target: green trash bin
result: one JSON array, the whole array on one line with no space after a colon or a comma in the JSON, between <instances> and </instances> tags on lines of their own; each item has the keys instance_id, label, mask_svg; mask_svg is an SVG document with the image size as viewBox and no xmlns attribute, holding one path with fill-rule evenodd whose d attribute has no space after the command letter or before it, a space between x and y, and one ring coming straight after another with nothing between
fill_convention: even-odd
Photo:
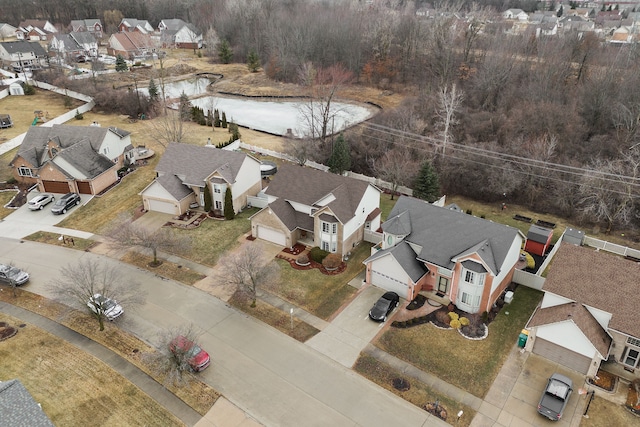
<instances>
[{"instance_id":1,"label":"green trash bin","mask_svg":"<svg viewBox=\"0 0 640 427\"><path fill-rule=\"evenodd\" d=\"M518 343L518 347L523 348L525 347L528 337L528 333L525 333L523 332L519 334Z\"/></svg>"}]
</instances>

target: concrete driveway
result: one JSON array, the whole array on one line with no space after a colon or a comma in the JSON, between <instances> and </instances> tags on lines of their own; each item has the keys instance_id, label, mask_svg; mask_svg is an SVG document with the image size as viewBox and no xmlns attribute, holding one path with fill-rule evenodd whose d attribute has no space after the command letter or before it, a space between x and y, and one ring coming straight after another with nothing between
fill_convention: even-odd
<instances>
[{"instance_id":1,"label":"concrete driveway","mask_svg":"<svg viewBox=\"0 0 640 427\"><path fill-rule=\"evenodd\" d=\"M375 302L385 291L373 286L368 286L361 289L353 301L349 303L347 307L335 317L327 327L307 341L307 345L322 353L349 368L353 365L364 348L380 331L385 324L372 321L368 317L369 311ZM387 322L392 321L388 318Z\"/></svg>"},{"instance_id":2,"label":"concrete driveway","mask_svg":"<svg viewBox=\"0 0 640 427\"><path fill-rule=\"evenodd\" d=\"M529 353L522 353L518 350L514 349L488 393L471 425L472 427L543 426L574 427L579 426L583 411L586 404L586 394L580 394L580 389L585 388L585 376L535 354ZM556 372L571 378L573 382L573 392L561 420L557 421L548 420L537 412L537 405L549 377Z\"/></svg>"},{"instance_id":3,"label":"concrete driveway","mask_svg":"<svg viewBox=\"0 0 640 427\"><path fill-rule=\"evenodd\" d=\"M81 194L81 205L74 207L65 214L58 215L54 215L51 211L54 202L50 203L41 210L37 211L31 211L26 204L17 209L12 213L0 221L0 236L5 237L19 239L38 231L49 231L49 232L73 235L75 237L88 237L92 234L73 230L66 231L54 227L60 222L69 215L73 215L76 211L80 209L94 197L91 195ZM41 193L32 190L27 196L27 200L30 200ZM64 194L59 194L53 193L57 201Z\"/></svg>"}]
</instances>

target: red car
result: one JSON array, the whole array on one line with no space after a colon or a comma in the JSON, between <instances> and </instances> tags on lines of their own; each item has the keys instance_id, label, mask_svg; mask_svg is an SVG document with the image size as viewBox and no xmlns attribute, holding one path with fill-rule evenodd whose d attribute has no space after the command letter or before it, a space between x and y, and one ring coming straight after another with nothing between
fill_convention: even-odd
<instances>
[{"instance_id":1,"label":"red car","mask_svg":"<svg viewBox=\"0 0 640 427\"><path fill-rule=\"evenodd\" d=\"M170 342L169 349L175 355L184 355L193 371L198 372L203 370L209 366L210 362L210 357L208 353L192 341L181 335L179 335Z\"/></svg>"}]
</instances>

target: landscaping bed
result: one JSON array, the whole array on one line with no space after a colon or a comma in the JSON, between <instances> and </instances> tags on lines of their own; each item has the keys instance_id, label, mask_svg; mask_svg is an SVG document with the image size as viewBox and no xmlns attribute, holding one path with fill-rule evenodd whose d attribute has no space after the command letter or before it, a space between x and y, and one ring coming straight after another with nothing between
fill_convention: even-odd
<instances>
[{"instance_id":1,"label":"landscaping bed","mask_svg":"<svg viewBox=\"0 0 640 427\"><path fill-rule=\"evenodd\" d=\"M598 387L606 391L611 392L615 389L617 383L618 377L615 375L603 370L598 370L597 374L596 374L595 378L588 378L589 383Z\"/></svg>"}]
</instances>

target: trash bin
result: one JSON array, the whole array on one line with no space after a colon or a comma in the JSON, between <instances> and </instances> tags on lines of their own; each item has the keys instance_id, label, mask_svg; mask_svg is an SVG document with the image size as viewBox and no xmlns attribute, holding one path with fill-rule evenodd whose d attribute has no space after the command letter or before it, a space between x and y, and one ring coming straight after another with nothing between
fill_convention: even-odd
<instances>
[{"instance_id":1,"label":"trash bin","mask_svg":"<svg viewBox=\"0 0 640 427\"><path fill-rule=\"evenodd\" d=\"M514 293L513 291L508 291L505 293L504 302L508 304L510 304L511 303L513 299Z\"/></svg>"},{"instance_id":2,"label":"trash bin","mask_svg":"<svg viewBox=\"0 0 640 427\"><path fill-rule=\"evenodd\" d=\"M523 348L525 347L528 337L528 331L524 329L523 329L519 335L518 342L518 347Z\"/></svg>"}]
</instances>

